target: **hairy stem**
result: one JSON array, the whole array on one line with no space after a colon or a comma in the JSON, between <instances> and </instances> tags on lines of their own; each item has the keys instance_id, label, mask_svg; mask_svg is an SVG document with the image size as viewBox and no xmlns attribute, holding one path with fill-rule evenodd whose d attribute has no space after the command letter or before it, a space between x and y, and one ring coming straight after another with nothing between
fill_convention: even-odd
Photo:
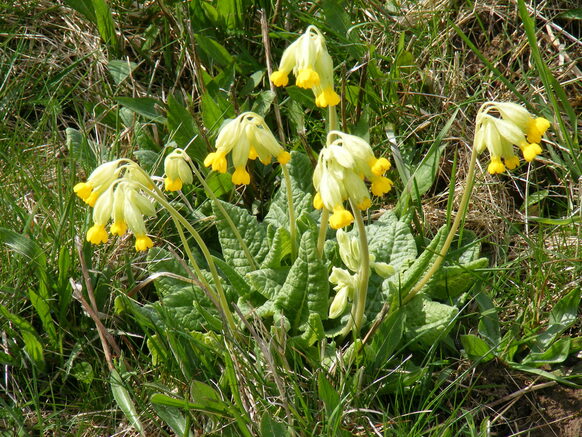
<instances>
[{"instance_id":1,"label":"hairy stem","mask_svg":"<svg viewBox=\"0 0 582 437\"><path fill-rule=\"evenodd\" d=\"M289 223L289 229L291 241L291 245L292 257L294 260L297 256L297 233L296 220L294 208L292 191L290 174L286 165L281 165L282 171L285 179L286 185L286 192L288 205Z\"/></svg>"},{"instance_id":2,"label":"hairy stem","mask_svg":"<svg viewBox=\"0 0 582 437\"><path fill-rule=\"evenodd\" d=\"M427 272L409 293L403 298L402 305L403 305L410 301L429 281L439 268L444 260L449 248L461 222L465 215L469 200L471 196L473 186L477 155L476 149L473 147L467 176L465 189L456 215L453 223L450 229L444 244L439 253L435 262Z\"/></svg>"},{"instance_id":3,"label":"hairy stem","mask_svg":"<svg viewBox=\"0 0 582 437\"><path fill-rule=\"evenodd\" d=\"M350 201L351 206L358 231L360 255L360 267L358 273L358 288L353 304L355 308L353 312L353 330L354 338L358 337L362 324L365 309L370 273L369 250L365 228L361 213L354 203Z\"/></svg>"},{"instance_id":4,"label":"hairy stem","mask_svg":"<svg viewBox=\"0 0 582 437\"><path fill-rule=\"evenodd\" d=\"M234 235L241 247L248 261L253 268L254 269L259 269L259 267L242 237L239 231L229 215L220 202L212 190L208 185L202 175L194 165L194 164L190 162L190 167L204 188L207 194L218 208L223 216L226 220Z\"/></svg>"}]
</instances>

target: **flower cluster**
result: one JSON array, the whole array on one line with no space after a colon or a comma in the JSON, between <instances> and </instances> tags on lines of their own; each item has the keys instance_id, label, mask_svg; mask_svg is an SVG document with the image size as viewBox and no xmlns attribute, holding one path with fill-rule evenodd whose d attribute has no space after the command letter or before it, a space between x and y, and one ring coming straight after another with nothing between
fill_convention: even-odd
<instances>
[{"instance_id":1,"label":"flower cluster","mask_svg":"<svg viewBox=\"0 0 582 437\"><path fill-rule=\"evenodd\" d=\"M325 40L319 30L314 26L309 26L305 32L284 51L279 65L279 69L271 74L270 78L275 86L286 86L289 81L288 75L292 72L296 77L296 86L307 89L312 89L315 96L316 105L320 107L335 106L340 102L340 97L333 89L333 61L327 50Z\"/></svg>"},{"instance_id":2,"label":"flower cluster","mask_svg":"<svg viewBox=\"0 0 582 437\"><path fill-rule=\"evenodd\" d=\"M381 196L391 190L393 184L391 180L383 176L390 167L390 162L385 158L376 158L369 144L364 139L337 131L330 131L327 138L327 145L320 153L317 165L314 171L313 181L316 192L313 203L316 209L325 208L332 213L329 220L330 226L334 229L339 229L353 223L353 215L344 208L344 202L349 199L359 210L367 210L371 205L370 194L364 180L371 182L371 190L374 195ZM335 136L335 140L331 141Z\"/></svg>"},{"instance_id":3,"label":"flower cluster","mask_svg":"<svg viewBox=\"0 0 582 437\"><path fill-rule=\"evenodd\" d=\"M156 213L154 203L143 192L153 188L152 181L140 167L133 161L124 159L120 159L100 165L92 172L86 182L78 183L74 188L75 193L93 208L93 225L87 232L86 239L93 244L107 243L109 237L106 227L110 220L112 221L109 231L114 235L123 236L129 229L136 237L135 247L136 251L143 251L153 246L152 240L148 237L143 216L154 216Z\"/></svg>"},{"instance_id":4,"label":"flower cluster","mask_svg":"<svg viewBox=\"0 0 582 437\"><path fill-rule=\"evenodd\" d=\"M278 142L261 116L252 112L246 112L227 122L222 128L216 140L216 152L209 153L203 162L205 166L221 173L226 173L227 169L226 155L232 152L232 162L235 170L232 176L232 182L238 185L243 184L247 186L250 182L250 175L246 169L247 160L254 160L258 157L262 163L268 165L273 157L280 163L284 165L288 163L291 157Z\"/></svg>"},{"instance_id":5,"label":"flower cluster","mask_svg":"<svg viewBox=\"0 0 582 437\"><path fill-rule=\"evenodd\" d=\"M524 108L518 104L507 102L488 102L482 105L477 115L474 142L477 153L481 153L486 148L490 151L491 161L488 167L488 172L492 174L503 173L506 168L511 170L519 166L519 158L513 153L513 144L521 149L524 159L528 162L533 161L542 151L540 144L542 137L551 124L547 119L540 117L534 117ZM492 110L497 112L502 118L495 117L489 114Z\"/></svg>"}]
</instances>

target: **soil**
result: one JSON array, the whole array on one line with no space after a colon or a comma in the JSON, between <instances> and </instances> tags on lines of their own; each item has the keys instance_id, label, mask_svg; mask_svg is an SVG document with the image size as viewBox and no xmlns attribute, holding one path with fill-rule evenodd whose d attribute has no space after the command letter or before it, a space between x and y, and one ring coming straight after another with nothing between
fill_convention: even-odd
<instances>
[{"instance_id":1,"label":"soil","mask_svg":"<svg viewBox=\"0 0 582 437\"><path fill-rule=\"evenodd\" d=\"M513 371L494 362L480 367L474 388L473 399L482 405L480 420L488 418L491 424L491 435L502 436L522 435L532 437L582 437L582 390L554 383L529 374Z\"/></svg>"}]
</instances>

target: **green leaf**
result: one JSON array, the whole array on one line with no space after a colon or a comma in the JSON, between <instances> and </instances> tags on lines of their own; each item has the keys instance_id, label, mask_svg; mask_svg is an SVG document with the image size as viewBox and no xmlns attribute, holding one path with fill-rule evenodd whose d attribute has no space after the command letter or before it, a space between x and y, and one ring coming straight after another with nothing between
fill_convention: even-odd
<instances>
[{"instance_id":1,"label":"green leaf","mask_svg":"<svg viewBox=\"0 0 582 437\"><path fill-rule=\"evenodd\" d=\"M110 383L114 399L130 423L141 435L146 435L143 426L140 421L139 416L135 408L135 405L128 391L125 387L125 384L121 376L116 369L112 369L110 376Z\"/></svg>"},{"instance_id":2,"label":"green leaf","mask_svg":"<svg viewBox=\"0 0 582 437\"><path fill-rule=\"evenodd\" d=\"M479 332L495 349L500 343L501 337L498 312L491 299L481 291L475 298L481 312L481 318L478 327Z\"/></svg>"},{"instance_id":3,"label":"green leaf","mask_svg":"<svg viewBox=\"0 0 582 437\"><path fill-rule=\"evenodd\" d=\"M204 399L199 399L204 403L194 402L190 402L185 400L172 397L162 394L156 393L151 396L150 401L154 404L163 405L171 407L189 410L190 409L216 414L220 416L231 417L232 409L226 402L219 400L214 400L206 398Z\"/></svg>"},{"instance_id":4,"label":"green leaf","mask_svg":"<svg viewBox=\"0 0 582 437\"><path fill-rule=\"evenodd\" d=\"M510 362L509 364L513 369L522 371L534 374L561 383L578 388L580 387L566 379L547 371L526 365Z\"/></svg>"},{"instance_id":5,"label":"green leaf","mask_svg":"<svg viewBox=\"0 0 582 437\"><path fill-rule=\"evenodd\" d=\"M286 87L286 91L292 100L296 102L303 107L314 110L317 108L315 104L315 99L311 90L304 89L293 85Z\"/></svg>"},{"instance_id":6,"label":"green leaf","mask_svg":"<svg viewBox=\"0 0 582 437\"><path fill-rule=\"evenodd\" d=\"M435 274L423 289L426 294L433 298L444 300L457 297L468 290L481 277L475 270L486 268L489 263L488 258L481 258L474 261L461 265L455 266L442 266Z\"/></svg>"},{"instance_id":7,"label":"green leaf","mask_svg":"<svg viewBox=\"0 0 582 437\"><path fill-rule=\"evenodd\" d=\"M113 99L125 107L142 116L149 121L158 122L163 122L165 119L163 115L158 111L157 107L163 108L164 105L158 100L150 97L133 98L129 97L117 97Z\"/></svg>"},{"instance_id":8,"label":"green leaf","mask_svg":"<svg viewBox=\"0 0 582 437\"><path fill-rule=\"evenodd\" d=\"M205 142L200 138L198 128L192 115L173 95L169 95L167 102L167 121L170 134L172 138L180 148L184 148L188 147L188 153L198 164L202 163L207 154L207 148Z\"/></svg>"},{"instance_id":9,"label":"green leaf","mask_svg":"<svg viewBox=\"0 0 582 437\"><path fill-rule=\"evenodd\" d=\"M139 164L146 172L153 174L162 167L160 162L161 154L157 152L150 150L145 150L135 150L133 153Z\"/></svg>"},{"instance_id":10,"label":"green leaf","mask_svg":"<svg viewBox=\"0 0 582 437\"><path fill-rule=\"evenodd\" d=\"M212 302L201 288L191 283L187 282L190 274L168 251L155 247L148 252L148 269L151 274L162 274L154 280L155 287L160 296L160 301L141 307L135 304L130 307L133 312L138 312L141 316L159 323L161 318L170 317L185 330L199 330L204 329L208 321L201 309L202 308L214 316L219 314ZM181 279L175 277L163 276L164 273L169 273L185 278ZM233 290L229 287L225 287L225 291L229 297Z\"/></svg>"},{"instance_id":11,"label":"green leaf","mask_svg":"<svg viewBox=\"0 0 582 437\"><path fill-rule=\"evenodd\" d=\"M115 23L110 8L105 0L92 0L94 12L98 29L101 37L106 44L112 48L114 52L119 53L120 49L119 42L116 34Z\"/></svg>"},{"instance_id":12,"label":"green leaf","mask_svg":"<svg viewBox=\"0 0 582 437\"><path fill-rule=\"evenodd\" d=\"M127 60L110 60L107 65L108 70L117 86L118 85L121 84L124 80L128 78L132 72L136 69L138 65L134 62Z\"/></svg>"},{"instance_id":13,"label":"green leaf","mask_svg":"<svg viewBox=\"0 0 582 437\"><path fill-rule=\"evenodd\" d=\"M220 93L211 94L208 92L202 95L201 102L202 116L204 123L209 129L218 131L224 120L235 115L231 103Z\"/></svg>"},{"instance_id":14,"label":"green leaf","mask_svg":"<svg viewBox=\"0 0 582 437\"><path fill-rule=\"evenodd\" d=\"M65 131L66 141L66 145L72 157L81 163L86 169L94 169L97 165L97 161L96 148L93 142L89 140L86 136L76 129L72 128L66 128Z\"/></svg>"},{"instance_id":15,"label":"green leaf","mask_svg":"<svg viewBox=\"0 0 582 437\"><path fill-rule=\"evenodd\" d=\"M540 190L530 194L527 198L527 203L524 203L522 209L528 208L537 203L538 203L549 196L549 190Z\"/></svg>"},{"instance_id":16,"label":"green leaf","mask_svg":"<svg viewBox=\"0 0 582 437\"><path fill-rule=\"evenodd\" d=\"M401 296L405 296L420 279L423 274L427 271L437 258L438 254L444 243L447 233L447 226L443 225L423 252L414 262L411 266L402 273L392 276L384 283L390 286L390 288L398 291Z\"/></svg>"},{"instance_id":17,"label":"green leaf","mask_svg":"<svg viewBox=\"0 0 582 437\"><path fill-rule=\"evenodd\" d=\"M195 38L198 45L206 57L209 65L215 63L221 67L224 68L234 65L236 65L236 61L224 47L214 39L205 36L201 34L196 34Z\"/></svg>"},{"instance_id":18,"label":"green leaf","mask_svg":"<svg viewBox=\"0 0 582 437\"><path fill-rule=\"evenodd\" d=\"M290 436L289 432L286 425L275 420L272 415L269 411L265 411L261 419L260 428L260 435L263 437L285 437Z\"/></svg>"},{"instance_id":19,"label":"green leaf","mask_svg":"<svg viewBox=\"0 0 582 437\"><path fill-rule=\"evenodd\" d=\"M329 422L329 428L335 432L341 418L341 402L340 395L328 380L324 374L320 372L317 379L318 393L319 397L323 402L325 407L326 417Z\"/></svg>"},{"instance_id":20,"label":"green leaf","mask_svg":"<svg viewBox=\"0 0 582 437\"><path fill-rule=\"evenodd\" d=\"M33 326L21 317L8 311L8 309L2 305L0 305L0 314L6 319L12 323L14 328L18 331L21 336L24 343L24 350L34 365L43 370L45 366L43 347Z\"/></svg>"},{"instance_id":21,"label":"green leaf","mask_svg":"<svg viewBox=\"0 0 582 437\"><path fill-rule=\"evenodd\" d=\"M346 51L349 55L356 59L360 59L364 53L363 45L357 39L358 32L350 32L352 24L351 16L347 13L348 5L345 0L323 0L324 17L329 30L334 33L332 34L342 42L342 51Z\"/></svg>"},{"instance_id":22,"label":"green leaf","mask_svg":"<svg viewBox=\"0 0 582 437\"><path fill-rule=\"evenodd\" d=\"M250 272L245 276L255 290L269 300L273 300L278 295L280 290L284 285L290 270L290 267L280 267L278 268L270 268L262 269Z\"/></svg>"},{"instance_id":23,"label":"green leaf","mask_svg":"<svg viewBox=\"0 0 582 437\"><path fill-rule=\"evenodd\" d=\"M97 24L97 18L96 18L92 0L64 0L65 4L66 4L73 9L80 13L84 16L90 21L95 24Z\"/></svg>"},{"instance_id":24,"label":"green leaf","mask_svg":"<svg viewBox=\"0 0 582 437\"><path fill-rule=\"evenodd\" d=\"M246 10L242 0L218 0L216 3L216 10L223 24L229 29L237 31L242 28L244 21L244 15Z\"/></svg>"},{"instance_id":25,"label":"green leaf","mask_svg":"<svg viewBox=\"0 0 582 437\"><path fill-rule=\"evenodd\" d=\"M268 254L269 246L264 243L267 241L267 225L264 223L258 223L255 217L249 214L246 210L222 201L218 200L222 205L234 223L256 263L260 265ZM242 248L233 231L226 220L222 215L220 209L213 204L213 210L216 217L216 224L221 245L225 261L233 267L239 274L243 275L255 269L246 256Z\"/></svg>"},{"instance_id":26,"label":"green leaf","mask_svg":"<svg viewBox=\"0 0 582 437\"><path fill-rule=\"evenodd\" d=\"M236 291L239 296L245 297L250 295L252 291L249 285L237 271L231 266L220 258L212 257L217 266L220 270L224 277L228 280L231 285Z\"/></svg>"},{"instance_id":27,"label":"green leaf","mask_svg":"<svg viewBox=\"0 0 582 437\"><path fill-rule=\"evenodd\" d=\"M299 217L305 213L313 213L312 201L313 186L312 182L313 167L307 155L296 151L291 151L291 161L287 166L290 175L293 201L295 216ZM279 189L274 196L268 212L265 218L265 222L270 223L277 227L289 228L288 205L286 191L286 180L283 178Z\"/></svg>"},{"instance_id":28,"label":"green leaf","mask_svg":"<svg viewBox=\"0 0 582 437\"><path fill-rule=\"evenodd\" d=\"M182 436L195 437L191 430L187 430L187 421L184 415L180 409L160 404L155 404L155 402L152 406L156 413L170 428L176 436Z\"/></svg>"},{"instance_id":29,"label":"green leaf","mask_svg":"<svg viewBox=\"0 0 582 437\"><path fill-rule=\"evenodd\" d=\"M415 345L430 347L445 335L452 327L452 322L459 312L458 308L433 301L424 294L420 293L404 306L402 308L406 315L405 337Z\"/></svg>"},{"instance_id":30,"label":"green leaf","mask_svg":"<svg viewBox=\"0 0 582 437\"><path fill-rule=\"evenodd\" d=\"M269 251L262 263L261 267L268 268L270 267L275 268L281 266L281 260L287 255L291 253L291 240L289 232L284 228L277 228L273 233L274 227L269 224L268 231L269 236L274 235L269 238Z\"/></svg>"},{"instance_id":31,"label":"green leaf","mask_svg":"<svg viewBox=\"0 0 582 437\"><path fill-rule=\"evenodd\" d=\"M562 338L554 343L542 352L532 352L522 360L522 364L529 365L540 366L546 364L551 364L562 363L567 359L570 352L571 338Z\"/></svg>"},{"instance_id":32,"label":"green leaf","mask_svg":"<svg viewBox=\"0 0 582 437\"><path fill-rule=\"evenodd\" d=\"M86 361L82 361L75 364L72 369L71 374L79 381L87 385L89 385L93 382L94 378L94 373L92 365Z\"/></svg>"},{"instance_id":33,"label":"green leaf","mask_svg":"<svg viewBox=\"0 0 582 437\"><path fill-rule=\"evenodd\" d=\"M474 361L478 361L483 363L489 361L494 358L491 348L486 342L479 337L474 335L468 334L470 335L462 335L460 338L464 349L468 357Z\"/></svg>"},{"instance_id":34,"label":"green leaf","mask_svg":"<svg viewBox=\"0 0 582 437\"><path fill-rule=\"evenodd\" d=\"M207 184L217 197L223 196L225 194L232 192L234 186L231 180L231 175L227 173L223 174L216 172L211 172L206 178Z\"/></svg>"},{"instance_id":35,"label":"green leaf","mask_svg":"<svg viewBox=\"0 0 582 437\"><path fill-rule=\"evenodd\" d=\"M378 220L370 225L366 226L370 254L374 255L377 262L385 262L389 264L394 268L396 272L402 271L409 267L414 261L417 255L417 251L416 244L408 223L399 220L392 211L386 211Z\"/></svg>"},{"instance_id":36,"label":"green leaf","mask_svg":"<svg viewBox=\"0 0 582 437\"><path fill-rule=\"evenodd\" d=\"M404 331L406 315L402 309L398 309L385 318L378 328L377 332L373 337L372 342L365 352L370 357L374 368L382 368L392 356L401 341Z\"/></svg>"},{"instance_id":37,"label":"green leaf","mask_svg":"<svg viewBox=\"0 0 582 437\"><path fill-rule=\"evenodd\" d=\"M310 314L317 314L321 320L327 319L329 288L327 269L318 255L316 247L316 232L305 232L301 239L298 256L289 273L284 284L275 297L275 306L280 309L290 322L292 330L297 330L304 332L317 328L310 321Z\"/></svg>"},{"instance_id":38,"label":"green leaf","mask_svg":"<svg viewBox=\"0 0 582 437\"><path fill-rule=\"evenodd\" d=\"M276 95L275 93L269 90L267 90L259 93L256 97L254 101L252 106L251 111L256 113L262 116L264 116L268 113Z\"/></svg>"},{"instance_id":39,"label":"green leaf","mask_svg":"<svg viewBox=\"0 0 582 437\"><path fill-rule=\"evenodd\" d=\"M580 303L582 289L579 287L570 292L559 301L556 304L550 313L548 329L544 332L538 335L533 346L534 352L544 352L550 344L561 334L576 322L578 316L577 314Z\"/></svg>"},{"instance_id":40,"label":"green leaf","mask_svg":"<svg viewBox=\"0 0 582 437\"><path fill-rule=\"evenodd\" d=\"M28 291L28 296L40 319L44 329L50 339L52 345L57 345L58 341L58 336L54 321L51 314L50 302L53 300L49 293L49 277L47 274L46 256L40 246L33 240L25 236L6 228L0 228L0 244L5 244L13 251L21 255L26 259L26 264L33 267L39 282L37 291L30 289Z\"/></svg>"},{"instance_id":41,"label":"green leaf","mask_svg":"<svg viewBox=\"0 0 582 437\"><path fill-rule=\"evenodd\" d=\"M558 19L571 20L582 20L582 8L575 8L559 13L555 18L555 19L560 18Z\"/></svg>"}]
</instances>

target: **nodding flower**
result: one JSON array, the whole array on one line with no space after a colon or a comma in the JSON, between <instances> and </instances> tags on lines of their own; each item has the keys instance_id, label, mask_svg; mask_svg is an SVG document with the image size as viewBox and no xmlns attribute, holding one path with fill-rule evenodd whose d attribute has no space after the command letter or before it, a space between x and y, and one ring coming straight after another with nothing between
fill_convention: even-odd
<instances>
[{"instance_id":1,"label":"nodding flower","mask_svg":"<svg viewBox=\"0 0 582 437\"><path fill-rule=\"evenodd\" d=\"M190 165L191 160L187 153L182 149L177 148L166 157L164 161L164 169L166 176L164 179L165 191L176 191L181 190L184 184L193 184L193 174Z\"/></svg>"},{"instance_id":2,"label":"nodding flower","mask_svg":"<svg viewBox=\"0 0 582 437\"><path fill-rule=\"evenodd\" d=\"M344 208L344 202L349 199L358 210L367 210L371 205L370 194L366 185L365 180L371 181L371 190L374 195L383 195L391 189L392 181L382 175L391 167L389 161L384 158L376 159L368 143L358 137L337 131L331 131L327 138L327 145L320 153L317 165L314 171L313 181L316 192L313 202L314 208L319 209L324 207L333 214L329 218L329 225L334 229L340 229L352 223L355 217L350 212Z\"/></svg>"},{"instance_id":3,"label":"nodding flower","mask_svg":"<svg viewBox=\"0 0 582 437\"><path fill-rule=\"evenodd\" d=\"M235 169L232 175L232 182L237 185L248 185L250 181L250 175L246 168L247 161L258 158L265 165L269 164L274 157L280 164L285 165L290 161L291 156L278 142L261 116L252 112L246 112L227 122L222 128L216 140L216 152L209 153L203 162L205 166L221 173L226 173L228 166L226 156L232 152L232 162Z\"/></svg>"},{"instance_id":4,"label":"nodding flower","mask_svg":"<svg viewBox=\"0 0 582 437\"><path fill-rule=\"evenodd\" d=\"M93 172L85 183L76 184L75 192L88 203L94 207L92 216L93 224L89 229L86 236L87 241L96 245L108 242L109 237L106 227L111 219L112 223L109 230L111 234L121 236L129 229L136 237L135 249L143 252L154 245L147 233L143 216L152 216L156 214L154 203L147 195L147 191L153 188L153 184L150 178L135 162L125 159L121 159L101 165ZM121 162L125 163L119 166Z\"/></svg>"},{"instance_id":5,"label":"nodding flower","mask_svg":"<svg viewBox=\"0 0 582 437\"><path fill-rule=\"evenodd\" d=\"M76 184L73 189L77 196L90 206L94 207L99 196L107 190L113 181L117 180L119 173L119 165L123 160L119 159L113 161L107 162L99 166L91 173L86 182L81 182Z\"/></svg>"},{"instance_id":6,"label":"nodding flower","mask_svg":"<svg viewBox=\"0 0 582 437\"><path fill-rule=\"evenodd\" d=\"M540 117L533 117L523 106L510 102L487 102L481 106L477 115L474 140L474 146L477 153L481 153L487 148L492 159L488 167L488 172L492 174L502 173L507 169L511 170L519 166L519 158L513 153L513 145L518 146L527 162L533 161L542 151L540 144L542 137L551 124L547 119ZM494 117L489 113L493 111L498 113L501 117Z\"/></svg>"},{"instance_id":7,"label":"nodding flower","mask_svg":"<svg viewBox=\"0 0 582 437\"><path fill-rule=\"evenodd\" d=\"M271 74L270 78L275 86L286 86L289 82L288 75L293 72L298 87L312 90L314 94L316 105L320 107L335 106L340 102L340 96L334 91L333 82L333 61L327 50L325 39L317 27L309 26L303 34L284 51L278 69Z\"/></svg>"}]
</instances>

